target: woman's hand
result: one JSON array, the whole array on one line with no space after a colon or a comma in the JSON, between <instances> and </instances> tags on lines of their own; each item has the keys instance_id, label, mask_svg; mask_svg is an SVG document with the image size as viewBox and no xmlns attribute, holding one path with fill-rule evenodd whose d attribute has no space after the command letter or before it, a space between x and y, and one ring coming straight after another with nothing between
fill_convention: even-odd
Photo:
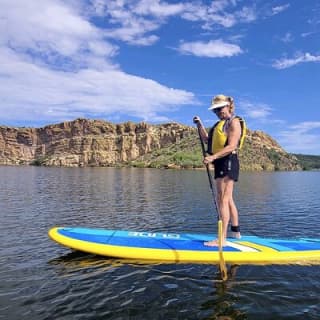
<instances>
[{"instance_id":1,"label":"woman's hand","mask_svg":"<svg viewBox=\"0 0 320 320\"><path fill-rule=\"evenodd\" d=\"M193 118L193 122L196 124L201 123L201 121L200 117L196 116Z\"/></svg>"},{"instance_id":2,"label":"woman's hand","mask_svg":"<svg viewBox=\"0 0 320 320\"><path fill-rule=\"evenodd\" d=\"M212 163L215 159L216 161L216 157L213 155L208 155L210 156L206 156L203 161L204 164L206 165Z\"/></svg>"}]
</instances>

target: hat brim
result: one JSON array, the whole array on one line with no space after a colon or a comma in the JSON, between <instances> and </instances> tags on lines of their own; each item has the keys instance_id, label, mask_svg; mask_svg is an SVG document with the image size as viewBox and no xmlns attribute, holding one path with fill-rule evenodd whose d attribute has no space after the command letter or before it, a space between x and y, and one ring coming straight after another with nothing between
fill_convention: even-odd
<instances>
[{"instance_id":1,"label":"hat brim","mask_svg":"<svg viewBox=\"0 0 320 320\"><path fill-rule=\"evenodd\" d=\"M214 110L214 109L223 107L229 105L229 102L225 101L219 103L213 104L207 109L210 110Z\"/></svg>"}]
</instances>

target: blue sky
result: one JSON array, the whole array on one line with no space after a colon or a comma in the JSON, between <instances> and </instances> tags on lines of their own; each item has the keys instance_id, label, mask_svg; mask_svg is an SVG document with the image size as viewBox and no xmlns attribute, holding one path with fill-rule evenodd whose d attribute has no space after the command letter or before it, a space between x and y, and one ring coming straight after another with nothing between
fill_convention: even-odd
<instances>
[{"instance_id":1,"label":"blue sky","mask_svg":"<svg viewBox=\"0 0 320 320\"><path fill-rule=\"evenodd\" d=\"M289 152L320 155L320 2L316 0L295 1L231 0L203 1L117 0L0 0L0 125L37 127L83 117L93 119L101 119L117 123L126 121L160 123L173 121L192 126L193 115L199 115L208 127L216 121L214 114L207 110L212 96L221 93L233 96L236 104L236 113L244 117L252 130L261 130L272 136Z\"/></svg>"}]
</instances>

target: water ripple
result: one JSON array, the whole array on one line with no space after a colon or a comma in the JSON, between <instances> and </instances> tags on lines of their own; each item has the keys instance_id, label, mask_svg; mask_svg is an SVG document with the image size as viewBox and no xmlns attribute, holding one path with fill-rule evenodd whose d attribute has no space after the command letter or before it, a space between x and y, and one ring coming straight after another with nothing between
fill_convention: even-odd
<instances>
[{"instance_id":1,"label":"water ripple","mask_svg":"<svg viewBox=\"0 0 320 320\"><path fill-rule=\"evenodd\" d=\"M318 266L229 266L229 281L221 282L217 265L163 264L105 258L78 252L73 252L50 241L47 236L48 229L55 225L77 225L114 229L184 232L216 232L216 218L205 172L199 171L173 171L133 169L91 168L69 168L0 167L1 240L0 273L0 319L114 319L278 319L318 319L320 312L319 305L320 283ZM280 173L243 173L236 187L235 194L241 217L241 226L244 233L277 237L319 237L317 227L320 208L319 193L319 172L310 173L306 172Z\"/></svg>"}]
</instances>

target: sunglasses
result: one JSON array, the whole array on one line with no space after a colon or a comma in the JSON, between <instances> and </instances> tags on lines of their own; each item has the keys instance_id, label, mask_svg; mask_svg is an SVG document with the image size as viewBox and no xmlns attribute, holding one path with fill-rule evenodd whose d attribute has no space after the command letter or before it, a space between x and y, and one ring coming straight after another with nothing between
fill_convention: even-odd
<instances>
[{"instance_id":1,"label":"sunglasses","mask_svg":"<svg viewBox=\"0 0 320 320\"><path fill-rule=\"evenodd\" d=\"M214 114L215 113L219 113L222 109L226 107L227 106L222 106L224 107L221 107L213 109Z\"/></svg>"}]
</instances>

